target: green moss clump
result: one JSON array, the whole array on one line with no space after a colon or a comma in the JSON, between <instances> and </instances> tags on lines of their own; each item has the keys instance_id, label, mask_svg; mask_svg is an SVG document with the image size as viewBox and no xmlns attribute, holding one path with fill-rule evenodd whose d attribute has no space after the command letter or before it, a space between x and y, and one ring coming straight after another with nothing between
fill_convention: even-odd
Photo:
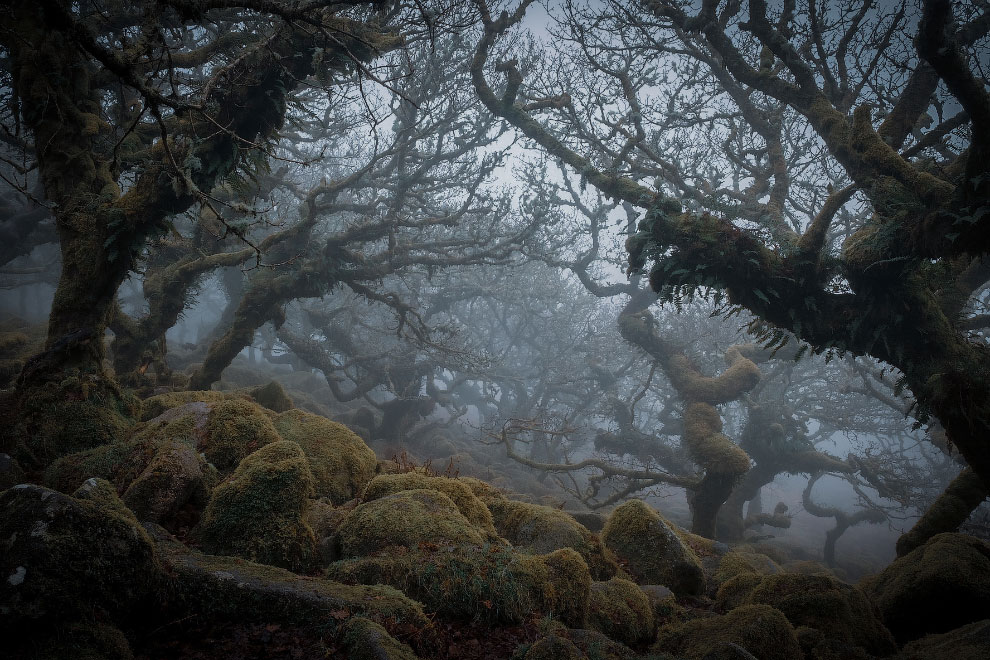
<instances>
[{"instance_id":1,"label":"green moss clump","mask_svg":"<svg viewBox=\"0 0 990 660\"><path fill-rule=\"evenodd\" d=\"M44 479L45 485L63 492L70 492L79 484L89 478L101 478L109 481L119 489L128 476L136 477L153 455L153 449L142 444L134 443L118 442L63 456L51 464L45 472Z\"/></svg>"},{"instance_id":2,"label":"green moss clump","mask_svg":"<svg viewBox=\"0 0 990 660\"><path fill-rule=\"evenodd\" d=\"M152 420L168 410L194 402L217 403L221 401L244 397L226 392L214 391L186 391L170 392L150 397L143 401L141 420L146 421Z\"/></svg>"},{"instance_id":3,"label":"green moss clump","mask_svg":"<svg viewBox=\"0 0 990 660\"><path fill-rule=\"evenodd\" d=\"M897 650L892 637L881 621L875 607L858 588L826 575L800 575L783 573L763 577L745 600L749 603L770 605L784 613L794 626L805 626L819 630L824 633L826 638L835 639L857 645L878 656L889 655Z\"/></svg>"},{"instance_id":4,"label":"green moss clump","mask_svg":"<svg viewBox=\"0 0 990 660\"><path fill-rule=\"evenodd\" d=\"M491 534L495 534L492 516L487 506L473 493L469 487L457 479L430 476L421 472L412 471L397 474L377 475L368 485L363 495L364 501L370 501L406 490L420 489L435 490L443 493L451 499L465 518L474 525Z\"/></svg>"},{"instance_id":5,"label":"green moss clump","mask_svg":"<svg viewBox=\"0 0 990 660\"><path fill-rule=\"evenodd\" d=\"M435 490L416 489L403 491L361 504L349 515L337 529L337 535L341 556L347 558L368 556L394 545L416 550L421 544L446 545L483 545L485 540L480 531L462 515L456 505L447 495Z\"/></svg>"},{"instance_id":6,"label":"green moss clump","mask_svg":"<svg viewBox=\"0 0 990 660\"><path fill-rule=\"evenodd\" d=\"M715 608L721 611L727 611L733 609L747 602L751 593L762 581L763 576L752 572L742 572L723 582L716 593Z\"/></svg>"},{"instance_id":7,"label":"green moss clump","mask_svg":"<svg viewBox=\"0 0 990 660\"><path fill-rule=\"evenodd\" d=\"M417 656L409 646L394 639L384 627L364 617L352 617L343 625L343 639L350 660L416 660Z\"/></svg>"},{"instance_id":8,"label":"green moss clump","mask_svg":"<svg viewBox=\"0 0 990 660\"><path fill-rule=\"evenodd\" d=\"M251 401L241 398L223 399L207 396L205 401L192 400L166 410L147 422L134 433L132 441L145 441L158 444L171 439L183 439L205 455L207 460L222 474L227 474L247 455L268 444L282 439L275 429L268 411ZM185 394L203 395L218 394L209 392L182 393L178 392L160 396L168 397L168 401L181 400Z\"/></svg>"},{"instance_id":9,"label":"green moss clump","mask_svg":"<svg viewBox=\"0 0 990 660\"><path fill-rule=\"evenodd\" d=\"M586 615L591 579L586 565L577 553L568 549L542 556L522 555L508 548L496 546L462 546L455 548L425 548L409 551L397 550L387 555L338 561L329 567L326 574L329 579L349 583L390 585L423 603L430 610L447 617L519 623L534 612L566 621L573 625L583 625Z\"/></svg>"},{"instance_id":10,"label":"green moss clump","mask_svg":"<svg viewBox=\"0 0 990 660\"><path fill-rule=\"evenodd\" d=\"M635 645L651 641L655 631L653 610L649 598L635 583L619 578L614 578L606 582L596 582L592 584L589 601L589 626L624 644Z\"/></svg>"},{"instance_id":11,"label":"green moss clump","mask_svg":"<svg viewBox=\"0 0 990 660\"><path fill-rule=\"evenodd\" d=\"M567 626L581 629L586 625L590 593L592 581L588 566L580 554L570 548L563 548L542 556L522 556L517 560L514 571L530 593L536 595L542 612L552 614Z\"/></svg>"},{"instance_id":12,"label":"green moss clump","mask_svg":"<svg viewBox=\"0 0 990 660\"><path fill-rule=\"evenodd\" d=\"M984 660L990 656L990 618L960 627L944 634L929 635L905 645L899 657L902 660L929 660L935 658L950 658L954 660Z\"/></svg>"},{"instance_id":13,"label":"green moss clump","mask_svg":"<svg viewBox=\"0 0 990 660\"><path fill-rule=\"evenodd\" d=\"M277 413L282 413L294 408L293 401L279 382L273 380L265 385L248 390L247 394L260 405Z\"/></svg>"},{"instance_id":14,"label":"green moss clump","mask_svg":"<svg viewBox=\"0 0 990 660\"><path fill-rule=\"evenodd\" d=\"M275 421L275 429L285 439L298 443L308 457L316 483L317 494L328 497L336 506L358 496L375 474L378 463L374 453L362 439L345 426L320 416L296 409L279 414Z\"/></svg>"},{"instance_id":15,"label":"green moss clump","mask_svg":"<svg viewBox=\"0 0 990 660\"><path fill-rule=\"evenodd\" d=\"M928 542L896 560L875 577L863 581L863 587L877 605L885 623L898 641L903 642L918 638L927 633L943 633L961 625L990 617L990 544L971 536L955 533L942 533L931 538Z\"/></svg>"},{"instance_id":16,"label":"green moss clump","mask_svg":"<svg viewBox=\"0 0 990 660\"><path fill-rule=\"evenodd\" d=\"M614 510L606 524L601 537L605 546L627 563L630 572L640 584L663 584L680 596L702 594L705 588L704 576L701 565L694 553L682 542L669 523L650 507L640 500L630 500Z\"/></svg>"},{"instance_id":17,"label":"green moss clump","mask_svg":"<svg viewBox=\"0 0 990 660\"><path fill-rule=\"evenodd\" d=\"M627 646L608 637L597 630L583 629L569 629L566 634L572 643L583 653L593 660L661 660L656 656L640 656Z\"/></svg>"},{"instance_id":18,"label":"green moss clump","mask_svg":"<svg viewBox=\"0 0 990 660\"><path fill-rule=\"evenodd\" d=\"M459 477L457 480L464 484L481 500L487 504L493 500L502 500L506 499L504 494L497 488L489 483L473 477Z\"/></svg>"},{"instance_id":19,"label":"green moss clump","mask_svg":"<svg viewBox=\"0 0 990 660\"><path fill-rule=\"evenodd\" d=\"M793 660L803 656L792 626L781 612L767 605L746 605L721 616L693 620L682 624L665 627L659 631L657 643L653 647L654 651L668 652L688 660L700 660L726 643L736 643L761 660Z\"/></svg>"},{"instance_id":20,"label":"green moss clump","mask_svg":"<svg viewBox=\"0 0 990 660\"><path fill-rule=\"evenodd\" d=\"M100 609L122 619L150 606L163 584L165 576L152 540L125 510L107 483L94 482L84 487L77 498L38 486L22 484L0 493L0 607L0 627L15 629L33 621L48 620L71 621L88 617Z\"/></svg>"},{"instance_id":21,"label":"green moss clump","mask_svg":"<svg viewBox=\"0 0 990 660\"><path fill-rule=\"evenodd\" d=\"M721 585L731 578L741 573L752 573L760 575L776 574L781 572L779 565L767 556L756 553L732 551L722 557L715 573L715 581Z\"/></svg>"},{"instance_id":22,"label":"green moss clump","mask_svg":"<svg viewBox=\"0 0 990 660\"><path fill-rule=\"evenodd\" d=\"M205 551L216 554L228 554L301 572L314 568L318 555L316 539L312 530L304 519L308 498L313 494L313 478L305 456L297 444L286 441L278 441L265 446L244 459L232 475L215 489L195 533Z\"/></svg>"},{"instance_id":23,"label":"green moss clump","mask_svg":"<svg viewBox=\"0 0 990 660\"><path fill-rule=\"evenodd\" d=\"M125 506L112 485L104 479L89 478L71 495L76 499L88 501L136 522L137 518L131 510Z\"/></svg>"},{"instance_id":24,"label":"green moss clump","mask_svg":"<svg viewBox=\"0 0 990 660\"><path fill-rule=\"evenodd\" d=\"M207 422L205 443L202 449L211 463L222 472L238 465L244 457L268 444L282 439L264 410L255 403L238 399L233 399L218 402L212 405Z\"/></svg>"},{"instance_id":25,"label":"green moss clump","mask_svg":"<svg viewBox=\"0 0 990 660\"><path fill-rule=\"evenodd\" d=\"M493 498L488 503L498 532L518 549L536 554L542 554L566 547L576 550L585 560L595 579L606 580L615 575L618 567L610 552L605 549L600 539L566 513L554 508L502 498Z\"/></svg>"}]
</instances>

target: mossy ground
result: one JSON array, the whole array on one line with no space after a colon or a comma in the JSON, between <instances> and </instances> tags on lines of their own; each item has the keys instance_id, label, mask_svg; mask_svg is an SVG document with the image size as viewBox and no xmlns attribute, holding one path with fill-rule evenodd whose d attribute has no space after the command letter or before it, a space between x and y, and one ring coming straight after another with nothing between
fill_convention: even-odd
<instances>
[{"instance_id":1,"label":"mossy ground","mask_svg":"<svg viewBox=\"0 0 990 660\"><path fill-rule=\"evenodd\" d=\"M177 405L127 429L122 440L62 456L49 467L45 478L73 496L38 489L32 506L20 488L0 495L15 510L14 522L0 519L0 537L45 540L48 555L88 559L27 563L37 549L13 548L19 565L8 567L8 586L0 585L7 613L17 610L16 622L36 627L58 618L57 634L44 644L25 647L24 657L57 657L73 644L78 657L163 657L197 647L144 641L152 630L133 623L134 604L143 604L157 623L198 617L190 628L227 647L263 646L262 638L287 640L311 654L402 659L460 657L443 651L445 640L468 657L510 657L513 639L519 640L515 658L568 657L625 660L743 657L739 648L759 658L854 659L890 655L896 648L872 605L859 590L809 564L808 576L789 571L798 566L768 546L738 546L732 550L674 527L643 502L626 502L608 518L601 539L559 509L510 499L493 485L477 479L441 477L416 469L380 475L372 452L343 426L293 408L279 414L241 396L190 394L168 399ZM936 540L950 550L901 564L899 570L865 582L870 592L902 606L892 595L932 576L964 575L978 592L985 546L948 535ZM137 520L166 521L171 514L153 513L176 501L198 502L204 516L192 536L208 554L193 551L153 524L142 528ZM909 659L948 649L961 660L980 657L986 626L911 643ZM44 492L56 519L33 537ZM705 597L699 556L719 589L714 602ZM946 553L960 557L971 573L932 563ZM57 598L33 598L31 589L60 590ZM29 588L15 593L8 589L25 576ZM497 641L498 653L485 647L487 637ZM226 467L217 473L208 456Z\"/></svg>"}]
</instances>

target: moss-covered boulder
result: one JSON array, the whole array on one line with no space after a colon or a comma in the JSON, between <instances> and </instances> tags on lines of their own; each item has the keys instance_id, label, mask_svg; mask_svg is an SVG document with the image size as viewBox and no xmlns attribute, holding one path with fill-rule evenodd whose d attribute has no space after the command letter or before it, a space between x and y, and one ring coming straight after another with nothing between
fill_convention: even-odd
<instances>
[{"instance_id":1,"label":"moss-covered boulder","mask_svg":"<svg viewBox=\"0 0 990 660\"><path fill-rule=\"evenodd\" d=\"M436 490L417 489L403 491L360 504L337 528L337 541L341 558L363 557L387 550L394 546L417 550L421 544L454 546L467 545L482 546L486 541L480 530L463 516L455 503L445 494Z\"/></svg>"},{"instance_id":2,"label":"moss-covered boulder","mask_svg":"<svg viewBox=\"0 0 990 660\"><path fill-rule=\"evenodd\" d=\"M294 407L292 400L279 382L274 380L265 385L250 389L246 392L252 399L260 405L276 413L282 413L288 411Z\"/></svg>"},{"instance_id":3,"label":"moss-covered boulder","mask_svg":"<svg viewBox=\"0 0 990 660\"><path fill-rule=\"evenodd\" d=\"M714 574L715 583L721 584L741 573L754 573L760 575L776 574L781 572L780 566L770 558L765 555L759 553L730 551L721 558Z\"/></svg>"},{"instance_id":4,"label":"moss-covered boulder","mask_svg":"<svg viewBox=\"0 0 990 660\"><path fill-rule=\"evenodd\" d=\"M308 498L313 494L314 480L304 453L297 444L287 441L278 441L265 446L244 459L232 475L215 489L195 533L204 550L210 553L231 555L300 572L308 571L315 567L318 557L316 537L305 519Z\"/></svg>"},{"instance_id":5,"label":"moss-covered boulder","mask_svg":"<svg viewBox=\"0 0 990 660\"><path fill-rule=\"evenodd\" d=\"M191 444L222 474L227 474L247 455L272 442L282 439L273 425L270 414L257 404L246 399L234 398L211 401L194 400L166 410L136 431L131 441L158 444L170 440L179 439ZM172 393L164 396L177 398L181 394L205 394L201 393Z\"/></svg>"},{"instance_id":6,"label":"moss-covered boulder","mask_svg":"<svg viewBox=\"0 0 990 660\"><path fill-rule=\"evenodd\" d=\"M391 635L407 641L419 652L436 652L436 639L432 622L425 615L421 605L388 586L347 585L336 582L297 575L284 569L231 557L209 555L193 551L151 526L170 577L168 591L170 612L176 617L193 617L201 621L230 621L301 626L338 638L344 633L343 625L351 616L361 616L383 626Z\"/></svg>"},{"instance_id":7,"label":"moss-covered boulder","mask_svg":"<svg viewBox=\"0 0 990 660\"><path fill-rule=\"evenodd\" d=\"M608 520L602 533L602 540L605 546L627 564L629 572L642 584L663 584L673 590L678 596L697 595L704 592L705 580L701 565L694 553L683 542L670 524L653 509L640 500L630 500L614 510Z\"/></svg>"},{"instance_id":8,"label":"moss-covered boulder","mask_svg":"<svg viewBox=\"0 0 990 660\"><path fill-rule=\"evenodd\" d=\"M930 633L943 633L961 625L990 617L990 544L971 536L955 533L944 533L935 536L926 543L894 561L875 577L864 580L862 586L878 606L884 621L899 642L909 641Z\"/></svg>"},{"instance_id":9,"label":"moss-covered boulder","mask_svg":"<svg viewBox=\"0 0 990 660\"><path fill-rule=\"evenodd\" d=\"M896 651L896 646L890 633L884 626L875 607L860 589L827 575L802 575L782 573L763 577L744 599L744 603L769 605L781 611L794 626L805 626L819 630L828 638L862 647L873 655L886 656Z\"/></svg>"},{"instance_id":10,"label":"moss-covered boulder","mask_svg":"<svg viewBox=\"0 0 990 660\"><path fill-rule=\"evenodd\" d=\"M591 586L588 609L588 623L590 627L603 633L612 639L628 645L636 645L652 641L655 631L653 609L649 598L635 583L619 578L613 578L606 582L594 582Z\"/></svg>"},{"instance_id":11,"label":"moss-covered boulder","mask_svg":"<svg viewBox=\"0 0 990 660\"><path fill-rule=\"evenodd\" d=\"M296 443L302 448L309 460L318 495L327 497L335 504L341 504L360 495L370 480L375 476L377 461L374 453L362 439L345 426L320 416L296 409L292 409L281 414L275 419L275 428L282 438Z\"/></svg>"},{"instance_id":12,"label":"moss-covered boulder","mask_svg":"<svg viewBox=\"0 0 990 660\"><path fill-rule=\"evenodd\" d=\"M350 660L416 660L417 656L409 646L394 639L384 627L364 617L351 617L343 626L343 641Z\"/></svg>"},{"instance_id":13,"label":"moss-covered boulder","mask_svg":"<svg viewBox=\"0 0 990 660\"><path fill-rule=\"evenodd\" d=\"M46 619L68 621L90 616L101 609L113 615L126 616L153 601L165 578L152 541L119 500L109 485L94 480L77 498L35 485L19 485L0 493L0 616L0 626L15 628L25 622Z\"/></svg>"},{"instance_id":14,"label":"moss-covered boulder","mask_svg":"<svg viewBox=\"0 0 990 660\"><path fill-rule=\"evenodd\" d=\"M521 551L542 554L563 548L572 548L584 558L595 579L607 580L616 574L617 565L598 537L563 511L554 508L502 498L491 498L488 504L498 533Z\"/></svg>"},{"instance_id":15,"label":"moss-covered boulder","mask_svg":"<svg viewBox=\"0 0 990 660\"><path fill-rule=\"evenodd\" d=\"M692 620L681 624L664 627L659 631L657 642L652 648L656 651L670 653L688 660L702 660L709 654L728 644L737 644L760 660L792 660L803 657L793 627L781 612L767 605L746 605L721 616Z\"/></svg>"},{"instance_id":16,"label":"moss-covered boulder","mask_svg":"<svg viewBox=\"0 0 990 660\"><path fill-rule=\"evenodd\" d=\"M571 548L565 548L543 555L520 556L513 566L513 572L525 591L531 594L530 598L538 604L536 610L544 614L549 614L569 627L582 628L586 625L589 599L592 580L588 566L581 555Z\"/></svg>"},{"instance_id":17,"label":"moss-covered boulder","mask_svg":"<svg viewBox=\"0 0 990 660\"><path fill-rule=\"evenodd\" d=\"M123 501L135 514L139 520L154 522L171 529L183 523L194 523L202 509L207 503L211 489L217 481L217 473L196 450L193 446L180 440L168 440L163 442L146 467L126 488L122 496ZM180 517L186 507L191 507L193 512L185 521Z\"/></svg>"},{"instance_id":18,"label":"moss-covered boulder","mask_svg":"<svg viewBox=\"0 0 990 660\"><path fill-rule=\"evenodd\" d=\"M371 501L406 490L422 489L438 491L448 496L467 520L478 528L495 534L492 516L488 508L472 491L466 484L455 478L428 475L422 472L411 471L397 474L382 474L374 477L368 485L363 495L364 501Z\"/></svg>"},{"instance_id":19,"label":"moss-covered boulder","mask_svg":"<svg viewBox=\"0 0 990 660\"><path fill-rule=\"evenodd\" d=\"M946 633L929 635L906 644L897 660L927 660L941 658L956 660L984 660L990 657L990 619L986 619L960 627Z\"/></svg>"},{"instance_id":20,"label":"moss-covered boulder","mask_svg":"<svg viewBox=\"0 0 990 660\"><path fill-rule=\"evenodd\" d=\"M247 399L246 396L231 393L212 390L204 391L182 391L170 392L149 397L142 402L141 421L150 421L168 410L180 407L193 402L212 404L234 399Z\"/></svg>"},{"instance_id":21,"label":"moss-covered boulder","mask_svg":"<svg viewBox=\"0 0 990 660\"><path fill-rule=\"evenodd\" d=\"M338 561L328 567L326 574L329 579L351 584L388 584L421 602L431 611L454 619L477 619L518 623L536 612L580 627L585 623L591 580L586 564L576 552L567 548L545 555L527 555L499 546L430 547L425 545L415 550L400 548L386 555Z\"/></svg>"},{"instance_id":22,"label":"moss-covered boulder","mask_svg":"<svg viewBox=\"0 0 990 660\"><path fill-rule=\"evenodd\" d=\"M749 596L756 587L762 583L763 576L753 572L742 572L726 580L719 587L715 599L715 607L721 611L728 611L748 602Z\"/></svg>"}]
</instances>

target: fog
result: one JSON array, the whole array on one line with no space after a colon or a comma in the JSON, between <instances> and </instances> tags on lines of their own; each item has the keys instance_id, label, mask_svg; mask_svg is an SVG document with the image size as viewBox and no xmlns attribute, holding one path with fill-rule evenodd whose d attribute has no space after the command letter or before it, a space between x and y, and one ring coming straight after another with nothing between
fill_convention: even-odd
<instances>
[{"instance_id":1,"label":"fog","mask_svg":"<svg viewBox=\"0 0 990 660\"><path fill-rule=\"evenodd\" d=\"M605 569L586 566L598 584L619 575L652 585L633 558L604 553L605 524L631 511L655 513L698 572L687 610L726 615L741 603L719 596L718 562L730 552L766 557L760 574L819 575L853 585L948 531L990 539L986 484L990 473L990 275L986 218L990 179L986 70L989 41L986 3L571 2L124 3L59 1L0 14L0 475L4 488L23 481L79 499L75 480L101 478L141 517L190 551L232 555L314 576L366 557L338 531L373 502L371 480L403 474L466 478L488 516L465 539L548 556L563 545L519 531L563 525L606 556ZM288 461L291 453L325 492L301 484L290 528L307 534L306 549L279 558L210 534L211 515L258 460ZM187 474L168 516L132 495L180 454ZM913 626L888 620L875 656L912 640ZM550 507L517 529L504 501ZM491 598L471 595L471 624L502 613ZM148 439L191 409L200 417L175 437ZM228 456L209 446L219 427L240 429ZM324 430L319 443L286 421L290 409ZM424 537L396 555L412 562L437 544ZM221 403L243 406L227 427L210 417ZM348 449L325 449L329 436L348 438Z\"/></svg>"}]
</instances>

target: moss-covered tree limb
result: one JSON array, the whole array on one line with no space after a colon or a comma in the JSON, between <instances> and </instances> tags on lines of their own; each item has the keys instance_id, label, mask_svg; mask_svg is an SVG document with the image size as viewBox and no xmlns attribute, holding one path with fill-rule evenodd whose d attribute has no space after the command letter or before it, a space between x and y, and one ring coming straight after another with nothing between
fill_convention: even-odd
<instances>
[{"instance_id":1,"label":"moss-covered tree limb","mask_svg":"<svg viewBox=\"0 0 990 660\"><path fill-rule=\"evenodd\" d=\"M926 542L936 534L955 531L968 519L971 514L988 496L988 490L980 479L972 469L965 467L921 517L912 528L898 539L896 547L898 557L902 557Z\"/></svg>"}]
</instances>

